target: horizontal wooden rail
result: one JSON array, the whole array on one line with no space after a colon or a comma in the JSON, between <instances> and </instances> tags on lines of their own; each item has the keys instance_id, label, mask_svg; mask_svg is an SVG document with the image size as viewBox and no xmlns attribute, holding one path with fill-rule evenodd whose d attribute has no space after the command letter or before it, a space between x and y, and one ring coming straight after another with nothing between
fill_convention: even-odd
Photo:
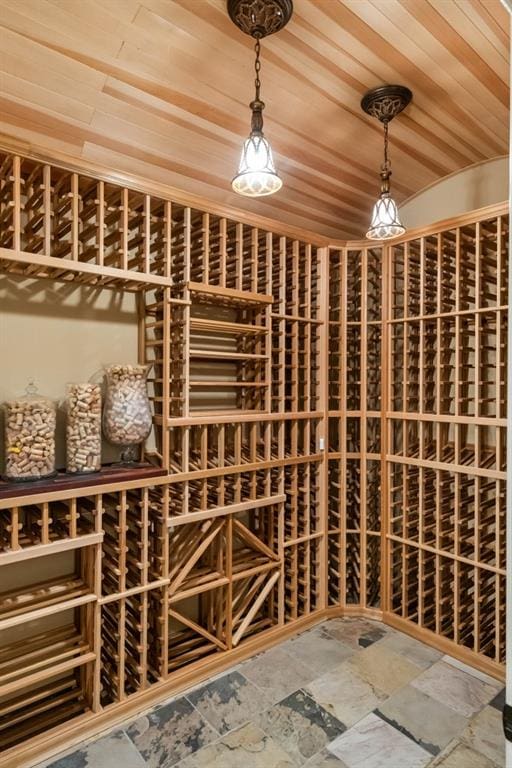
<instances>
[{"instance_id":1,"label":"horizontal wooden rail","mask_svg":"<svg viewBox=\"0 0 512 768\"><path fill-rule=\"evenodd\" d=\"M284 502L287 497L283 494L275 494L277 495L261 498L257 498L242 502L229 505L196 512L187 513L177 516L173 516L169 518L168 524L173 527L189 523L221 516L231 515L250 510L266 507Z\"/></svg>"}]
</instances>

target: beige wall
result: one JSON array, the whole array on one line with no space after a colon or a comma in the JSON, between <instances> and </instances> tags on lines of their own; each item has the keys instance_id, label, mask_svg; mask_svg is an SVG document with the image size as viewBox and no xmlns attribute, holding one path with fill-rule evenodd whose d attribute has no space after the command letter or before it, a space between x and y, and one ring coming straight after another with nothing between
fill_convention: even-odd
<instances>
[{"instance_id":1,"label":"beige wall","mask_svg":"<svg viewBox=\"0 0 512 768\"><path fill-rule=\"evenodd\" d=\"M23 395L29 379L33 378L40 393L58 401L64 400L67 383L102 379L101 366L114 362L137 362L137 321L134 295L126 293L60 284L42 280L29 280L4 276L0 280L0 402ZM64 438L64 414L58 416L57 465L64 466L65 459ZM103 458L105 462L117 460L118 451L104 443ZM0 458L3 467L3 426L2 422Z\"/></svg>"},{"instance_id":2,"label":"beige wall","mask_svg":"<svg viewBox=\"0 0 512 768\"><path fill-rule=\"evenodd\" d=\"M420 192L400 205L400 213L403 223L408 229L427 226L435 222L489 205L508 200L508 155L483 162L446 177Z\"/></svg>"}]
</instances>

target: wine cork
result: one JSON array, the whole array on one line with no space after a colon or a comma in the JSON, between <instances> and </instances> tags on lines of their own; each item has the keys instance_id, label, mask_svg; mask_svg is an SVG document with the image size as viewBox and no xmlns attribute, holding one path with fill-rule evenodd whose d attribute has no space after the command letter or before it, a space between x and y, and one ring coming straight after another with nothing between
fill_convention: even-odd
<instances>
[{"instance_id":1,"label":"wine cork","mask_svg":"<svg viewBox=\"0 0 512 768\"><path fill-rule=\"evenodd\" d=\"M54 404L49 400L33 397L9 401L5 405L5 418L6 478L14 480L35 480L50 476L55 473L55 439L56 413Z\"/></svg>"},{"instance_id":2,"label":"wine cork","mask_svg":"<svg viewBox=\"0 0 512 768\"><path fill-rule=\"evenodd\" d=\"M67 473L79 473L100 471L101 465L101 391L98 385L87 383L70 385L68 389L67 404L67 421L66 432L67 442L66 446L67 460Z\"/></svg>"},{"instance_id":3,"label":"wine cork","mask_svg":"<svg viewBox=\"0 0 512 768\"><path fill-rule=\"evenodd\" d=\"M147 370L146 366L136 365L113 365L107 369L107 392L103 420L103 424L105 435L112 444L124 446L138 444L144 441L149 434L152 424L152 418L147 394L146 379Z\"/></svg>"}]
</instances>

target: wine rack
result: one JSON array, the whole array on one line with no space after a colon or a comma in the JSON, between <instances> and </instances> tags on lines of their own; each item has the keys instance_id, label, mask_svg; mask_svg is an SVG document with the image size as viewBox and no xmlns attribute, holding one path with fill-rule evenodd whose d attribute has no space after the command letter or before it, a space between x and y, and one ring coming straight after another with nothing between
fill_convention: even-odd
<instances>
[{"instance_id":1,"label":"wine rack","mask_svg":"<svg viewBox=\"0 0 512 768\"><path fill-rule=\"evenodd\" d=\"M152 476L134 473L73 485L5 490L0 495L0 569L5 573L30 559L74 558L88 574L71 579L67 573L47 582L27 584L27 594L0 595L0 617L17 626L18 618L8 612L12 602L41 605L43 628L21 651L9 638L0 649L0 685L5 668L5 689L0 689L0 766L26 765L72 740L82 727L92 732L144 697L155 701L191 680L198 680L321 618L325 605L325 525L323 517L325 464L319 442L324 430L324 383L326 266L327 249L318 242L248 223L74 169L3 152L0 167L0 270L13 278L51 279L137 294L139 362L150 365L148 386L154 419L153 438L146 447L144 458L161 470ZM74 614L50 635L61 600ZM53 670L64 674L54 683Z\"/></svg>"},{"instance_id":2,"label":"wine rack","mask_svg":"<svg viewBox=\"0 0 512 768\"><path fill-rule=\"evenodd\" d=\"M392 361L389 367L390 390L389 419L390 431L387 455L388 489L391 514L388 529L390 582L389 610L395 615L501 665L505 658L505 446L506 442L505 355L507 323L508 215L482 216L420 238L414 238L390 249L389 275L392 299L387 324Z\"/></svg>"},{"instance_id":3,"label":"wine rack","mask_svg":"<svg viewBox=\"0 0 512 768\"><path fill-rule=\"evenodd\" d=\"M371 248L330 250L329 389L329 441L328 446L329 528L330 548L334 552L339 548L340 554L329 575L329 603L342 605L349 612L357 607L371 611L381 609L381 462L382 342L383 260L382 247Z\"/></svg>"},{"instance_id":4,"label":"wine rack","mask_svg":"<svg viewBox=\"0 0 512 768\"><path fill-rule=\"evenodd\" d=\"M508 273L508 207L495 206L404 237L383 248L369 248L367 244L329 249L328 510L328 603L342 606L345 613L379 614L386 622L497 676L504 663L505 633L506 356Z\"/></svg>"},{"instance_id":5,"label":"wine rack","mask_svg":"<svg viewBox=\"0 0 512 768\"><path fill-rule=\"evenodd\" d=\"M137 294L139 361L151 365L148 383L155 427L143 455L151 471L123 474L107 468L86 480L0 489L0 572L4 588L0 605L0 767L25 767L328 616L363 615L380 619L501 679L504 673L506 416L508 217L506 205L474 212L385 244L330 243L309 233L290 232L264 221L214 210L205 201L175 200L163 187L123 184L112 176L2 151L0 158L0 271L14 279L45 279Z\"/></svg>"}]
</instances>

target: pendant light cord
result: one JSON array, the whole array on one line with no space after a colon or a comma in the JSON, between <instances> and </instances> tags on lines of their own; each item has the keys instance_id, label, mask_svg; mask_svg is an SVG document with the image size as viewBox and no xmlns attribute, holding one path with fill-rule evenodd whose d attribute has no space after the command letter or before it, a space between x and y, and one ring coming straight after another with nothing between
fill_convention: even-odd
<instances>
[{"instance_id":1,"label":"pendant light cord","mask_svg":"<svg viewBox=\"0 0 512 768\"><path fill-rule=\"evenodd\" d=\"M261 68L260 56L260 52L261 48L259 39L257 39L255 45L255 52L256 56L255 61L255 92L256 90L255 100L258 101L260 100L260 90L261 84L259 75Z\"/></svg>"},{"instance_id":2,"label":"pendant light cord","mask_svg":"<svg viewBox=\"0 0 512 768\"><path fill-rule=\"evenodd\" d=\"M260 53L261 48L259 38L256 38L255 47L255 86L255 99L250 105L252 111L251 126L251 135L263 136L263 121L262 112L265 106L265 105L260 98L260 89L261 85L260 78L260 68L261 70Z\"/></svg>"},{"instance_id":3,"label":"pendant light cord","mask_svg":"<svg viewBox=\"0 0 512 768\"><path fill-rule=\"evenodd\" d=\"M388 121L384 121L384 162L381 169L385 172L390 172L390 163L388 155Z\"/></svg>"},{"instance_id":4,"label":"pendant light cord","mask_svg":"<svg viewBox=\"0 0 512 768\"><path fill-rule=\"evenodd\" d=\"M391 166L388 154L388 120L384 120L384 161L381 166L381 195L388 195L390 190L389 181L391 174Z\"/></svg>"}]
</instances>

